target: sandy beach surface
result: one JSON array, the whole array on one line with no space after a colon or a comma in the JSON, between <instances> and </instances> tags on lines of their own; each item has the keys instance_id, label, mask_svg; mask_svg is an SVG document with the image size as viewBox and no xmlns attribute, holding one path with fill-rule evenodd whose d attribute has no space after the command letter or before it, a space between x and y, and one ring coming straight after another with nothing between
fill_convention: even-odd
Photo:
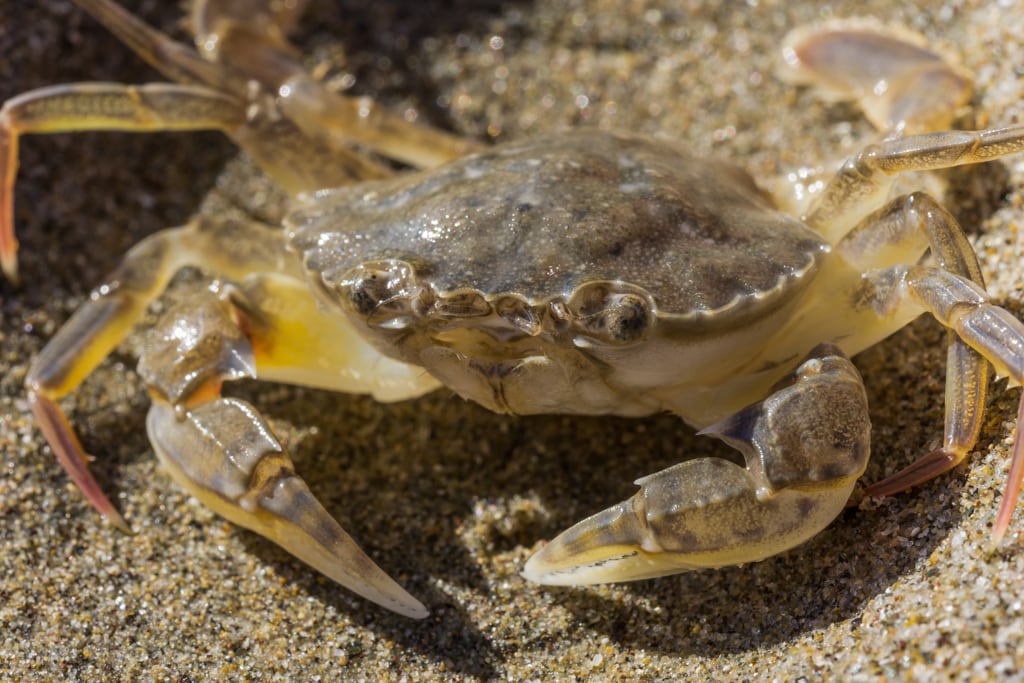
<instances>
[{"instance_id":1,"label":"sandy beach surface","mask_svg":"<svg viewBox=\"0 0 1024 683\"><path fill-rule=\"evenodd\" d=\"M1024 680L1024 513L1018 511L1002 546L993 550L989 534L1005 481L1019 391L994 382L979 444L965 465L912 492L848 510L807 545L761 563L621 585L560 589L531 585L518 575L527 557L562 528L634 493L633 480L687 456L714 452L715 444L695 437L670 415L643 420L496 416L445 391L394 405L300 388L245 384L235 389L267 414L314 492L375 560L428 606L431 616L419 622L386 612L326 580L270 543L223 521L177 488L161 470L145 438L146 393L134 369L141 337L135 333L63 404L94 461L96 476L135 531L127 536L104 524L67 480L30 418L22 387L28 363L131 244L158 229L247 198L271 219L276 210L264 183L249 177L230 143L213 133L138 136L102 134L25 138L16 195L23 285L0 284L0 679L94 681L565 681ZM1019 0L936 2L765 0L698 2L581 0L543 3L487 1L314 2L295 40L333 82L461 135L502 140L576 126L611 127L682 140L698 152L736 161L764 180L806 165L834 162L873 139L874 132L851 105L828 104L776 78L781 39L795 25L860 14L913 28L958 57L976 80L975 105L980 126L1024 122L1024 8ZM874 426L868 480L876 480L941 444L945 332L924 318L855 359L867 382ZM0 0L0 100L40 85L86 80L149 81L158 78L79 10L59 0ZM1024 223L1024 155L949 175L947 202L971 234L995 302L1023 316L1020 230ZM123 0L148 21L184 39L176 3ZM169 298L187 296L188 276Z\"/></svg>"}]
</instances>

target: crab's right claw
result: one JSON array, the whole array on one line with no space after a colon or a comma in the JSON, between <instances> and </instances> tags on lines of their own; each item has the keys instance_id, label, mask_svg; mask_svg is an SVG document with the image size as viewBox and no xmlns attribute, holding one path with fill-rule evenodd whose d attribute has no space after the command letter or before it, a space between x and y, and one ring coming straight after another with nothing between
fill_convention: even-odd
<instances>
[{"instance_id":1,"label":"crab's right claw","mask_svg":"<svg viewBox=\"0 0 1024 683\"><path fill-rule=\"evenodd\" d=\"M155 400L147 420L149 436L159 457L177 483L218 514L271 540L333 580L362 596L400 614L414 618L425 618L428 613L425 607L382 571L358 546L320 504L294 470L290 459L273 435L269 427L251 405L236 399L218 398L183 412L160 400Z\"/></svg>"},{"instance_id":2,"label":"crab's right claw","mask_svg":"<svg viewBox=\"0 0 1024 683\"><path fill-rule=\"evenodd\" d=\"M640 490L630 499L582 521L555 538L527 562L523 577L542 584L574 585L645 579L694 569L725 566L763 559L797 545L819 532L840 513L868 460L870 427L864 390L857 370L837 348L822 345L768 398L701 432L718 437L744 454L746 468L723 458L700 458L686 461L639 480Z\"/></svg>"}]
</instances>

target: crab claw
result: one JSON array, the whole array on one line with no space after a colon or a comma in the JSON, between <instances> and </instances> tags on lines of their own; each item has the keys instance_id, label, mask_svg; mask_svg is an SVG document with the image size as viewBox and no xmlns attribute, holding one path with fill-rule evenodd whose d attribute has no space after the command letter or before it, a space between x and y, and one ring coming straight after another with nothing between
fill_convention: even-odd
<instances>
[{"instance_id":1,"label":"crab claw","mask_svg":"<svg viewBox=\"0 0 1024 683\"><path fill-rule=\"evenodd\" d=\"M267 538L346 588L397 613L414 618L425 618L428 613L425 607L402 588L375 564L317 501L304 482L294 472L291 460L253 407L237 399L219 398L200 405L182 414L166 402L155 400L147 419L147 429L155 450L175 481L220 515Z\"/></svg>"},{"instance_id":2,"label":"crab claw","mask_svg":"<svg viewBox=\"0 0 1024 683\"><path fill-rule=\"evenodd\" d=\"M723 440L742 454L747 466L717 457L690 459L636 481L641 489L631 498L576 524L549 543L528 561L522 574L529 580L542 584L573 585L645 579L694 569L726 566L760 560L798 545L819 532L841 512L868 460L870 428L866 398L858 372L837 348L824 345L818 348L765 399L700 432Z\"/></svg>"},{"instance_id":3,"label":"crab claw","mask_svg":"<svg viewBox=\"0 0 1024 683\"><path fill-rule=\"evenodd\" d=\"M854 484L821 491L786 490L773 495L770 500L758 501L753 478L745 468L720 458L703 458L681 463L637 481L642 490L630 498L572 526L541 549L524 565L523 576L533 582L552 585L579 585L648 579L695 569L727 566L763 559L797 545L827 526L843 508Z\"/></svg>"}]
</instances>

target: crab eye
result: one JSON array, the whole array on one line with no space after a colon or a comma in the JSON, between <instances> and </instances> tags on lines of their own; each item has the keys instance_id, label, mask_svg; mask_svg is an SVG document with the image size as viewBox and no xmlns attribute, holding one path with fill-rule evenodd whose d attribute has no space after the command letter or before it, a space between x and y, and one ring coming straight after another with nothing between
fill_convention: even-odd
<instances>
[{"instance_id":1,"label":"crab eye","mask_svg":"<svg viewBox=\"0 0 1024 683\"><path fill-rule=\"evenodd\" d=\"M622 345L634 343L646 337L653 323L653 304L646 292L622 283L590 283L576 290L568 303L568 307L574 318L574 327L587 340L612 345Z\"/></svg>"},{"instance_id":2,"label":"crab eye","mask_svg":"<svg viewBox=\"0 0 1024 683\"><path fill-rule=\"evenodd\" d=\"M404 314L409 302L419 291L411 265L397 259L364 263L351 269L338 281L336 286L344 301L355 312L366 317L383 315L387 317L395 309L401 309Z\"/></svg>"}]
</instances>

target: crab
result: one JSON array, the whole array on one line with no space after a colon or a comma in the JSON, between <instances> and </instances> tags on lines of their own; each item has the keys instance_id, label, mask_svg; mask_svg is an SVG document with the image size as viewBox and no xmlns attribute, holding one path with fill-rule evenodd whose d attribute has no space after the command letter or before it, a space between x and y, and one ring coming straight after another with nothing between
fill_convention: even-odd
<instances>
[{"instance_id":1,"label":"crab","mask_svg":"<svg viewBox=\"0 0 1024 683\"><path fill-rule=\"evenodd\" d=\"M853 23L795 31L785 42L784 58L795 77L860 100L885 135L850 158L811 196L776 198L732 163L696 158L681 146L625 133L579 130L486 147L440 131L408 123L365 100L334 94L297 65L285 36L306 3L263 0L207 0L192 4L198 55L147 26L110 0L74 0L176 84L82 83L30 91L5 103L0 115L0 262L9 280L17 280L12 199L20 134L101 128L133 131L212 128L227 132L293 199L282 229L249 219L199 220L154 234L137 244L37 357L26 379L32 412L57 458L91 504L118 528L128 526L89 473L87 456L59 405L129 332L182 266L199 266L217 277L204 293L166 312L144 342L137 369L153 399L146 425L153 448L174 480L223 517L259 533L353 592L398 613L422 619L428 610L375 564L314 498L266 421L251 404L220 394L224 383L247 376L402 401L442 387L500 413L643 416L666 411L734 449L720 456L690 459L639 479L635 496L576 524L542 547L523 567L524 577L541 584L582 584L633 580L760 560L798 545L824 529L848 503L868 460L870 427L863 381L849 358L927 312L949 329L944 445L863 492L885 496L931 479L961 462L977 441L991 373L1024 382L1024 325L988 298L976 256L955 218L928 194L893 184L907 173L974 163L1024 151L1024 125L975 132L941 131L967 99L971 85L959 69L912 36ZM1020 439L993 535L1006 534L1024 472ZM422 170L401 173L379 157Z\"/></svg>"}]
</instances>

